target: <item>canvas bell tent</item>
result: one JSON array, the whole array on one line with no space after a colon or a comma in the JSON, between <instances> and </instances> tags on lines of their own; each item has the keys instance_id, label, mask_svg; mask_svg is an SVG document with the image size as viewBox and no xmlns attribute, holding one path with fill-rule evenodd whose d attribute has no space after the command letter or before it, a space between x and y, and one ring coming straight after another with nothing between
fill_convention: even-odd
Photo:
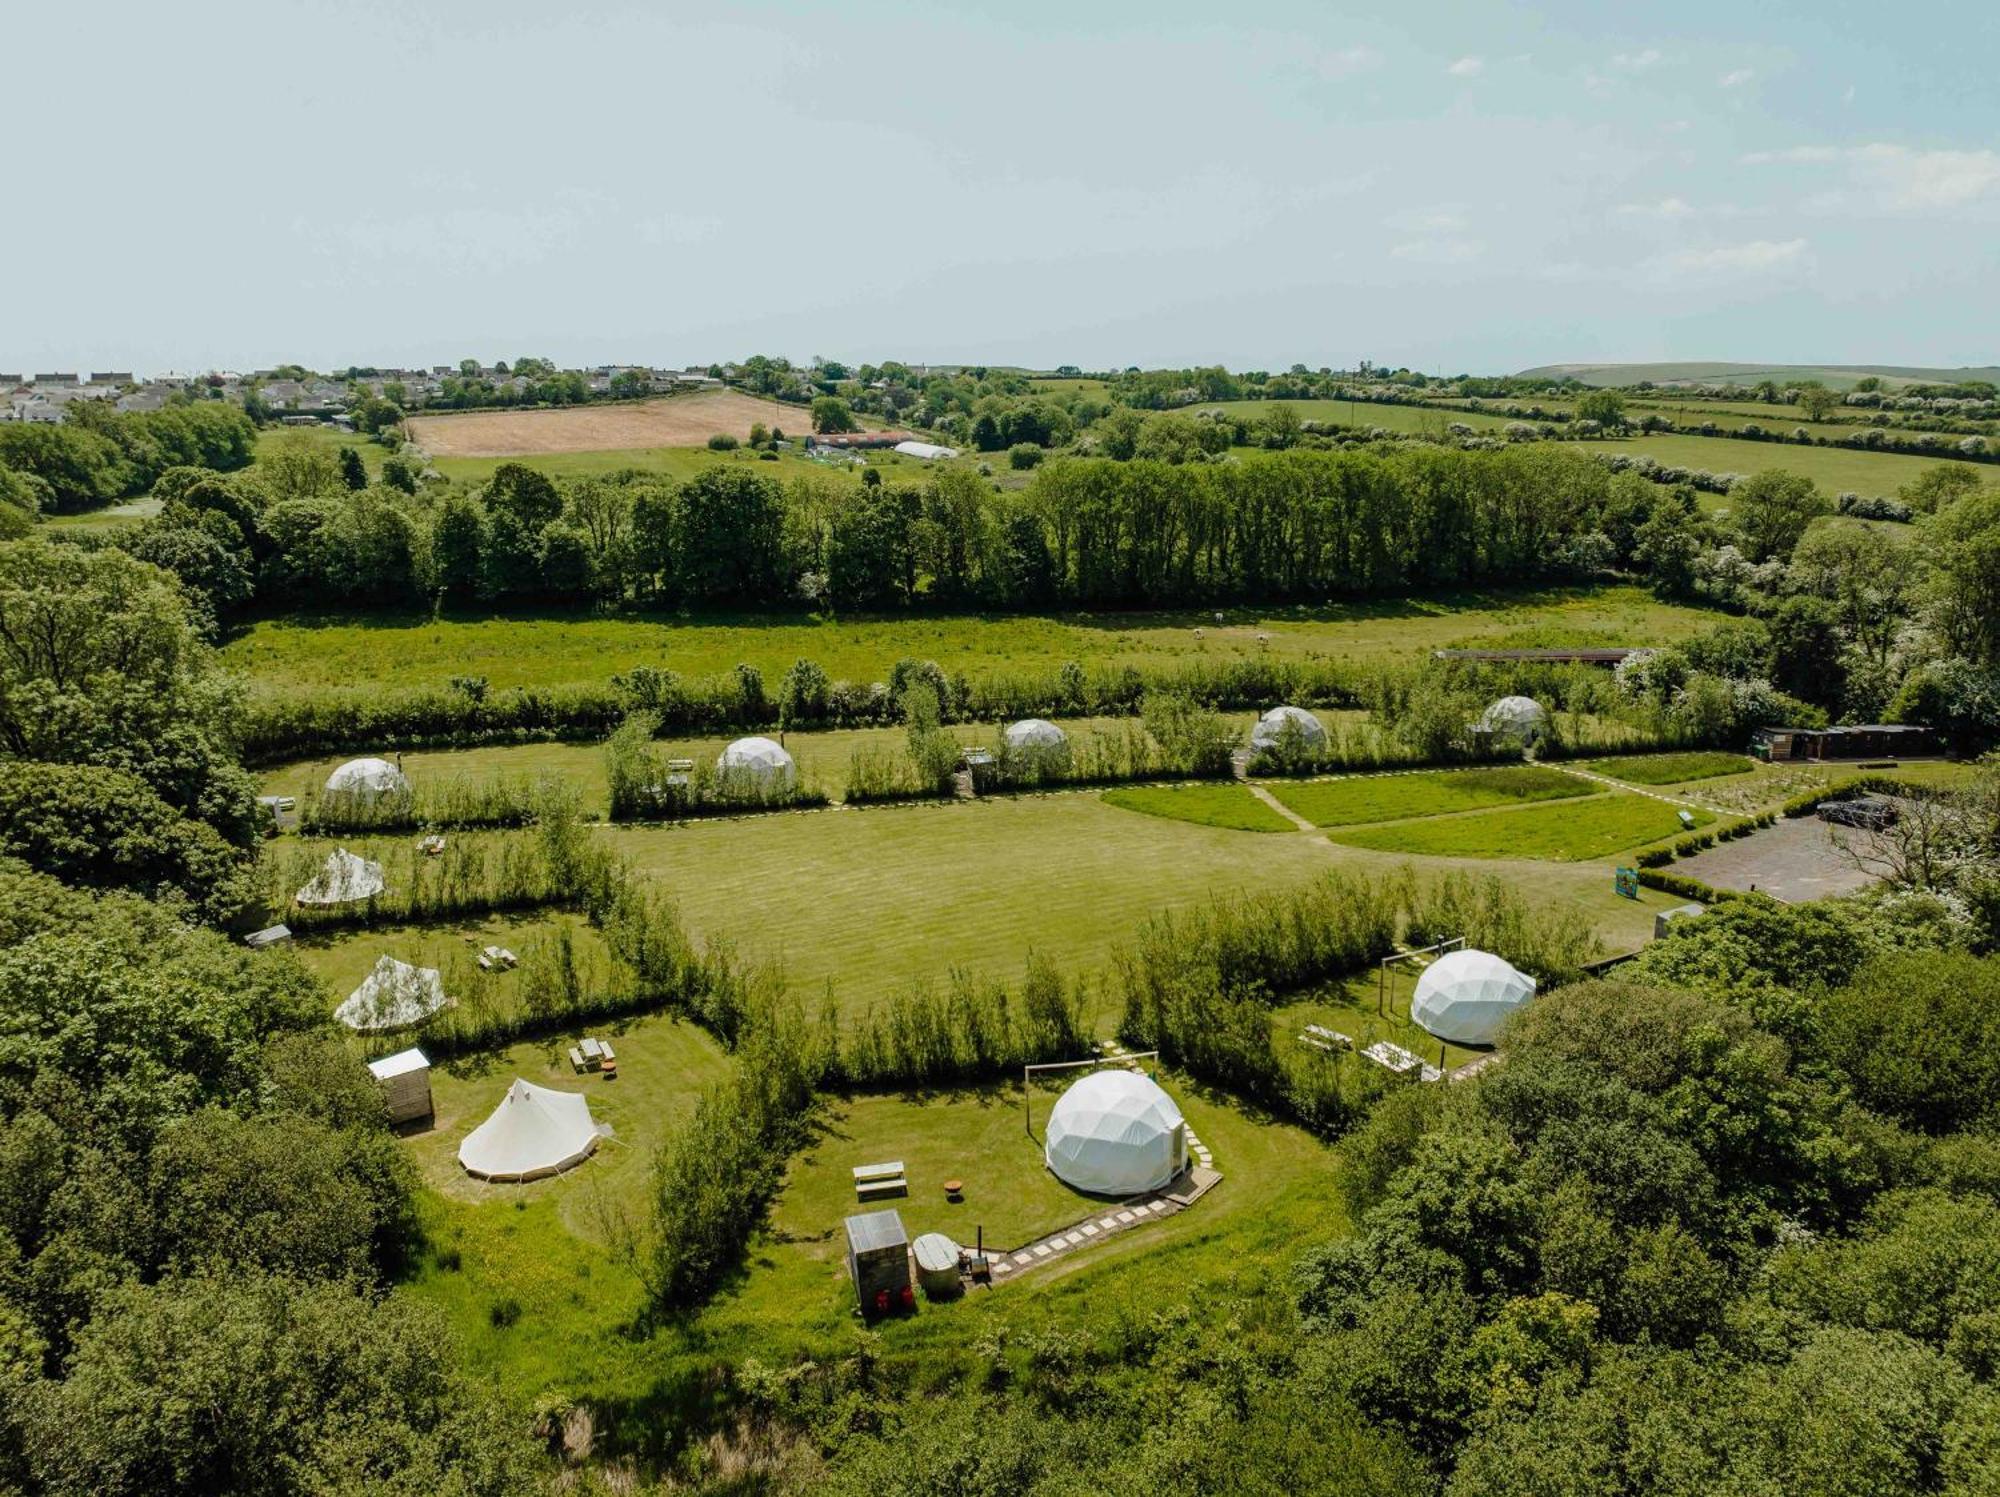
<instances>
[{"instance_id":1,"label":"canvas bell tent","mask_svg":"<svg viewBox=\"0 0 2000 1497\"><path fill-rule=\"evenodd\" d=\"M545 1088L516 1077L496 1110L464 1139L457 1154L464 1170L479 1178L501 1182L520 1182L560 1173L584 1161L596 1148L600 1136L584 1096Z\"/></svg>"},{"instance_id":2,"label":"canvas bell tent","mask_svg":"<svg viewBox=\"0 0 2000 1497\"><path fill-rule=\"evenodd\" d=\"M1094 1195L1125 1197L1160 1188L1176 1177L1186 1165L1186 1125L1173 1099L1149 1078L1129 1070L1104 1070L1086 1076L1068 1087L1052 1109L1045 1131L1045 1162L1052 1173L1075 1189Z\"/></svg>"},{"instance_id":3,"label":"canvas bell tent","mask_svg":"<svg viewBox=\"0 0 2000 1497\"><path fill-rule=\"evenodd\" d=\"M329 855L318 874L296 893L296 901L300 906L327 907L364 901L384 893L385 883L381 865L354 854L343 848L338 848Z\"/></svg>"},{"instance_id":4,"label":"canvas bell tent","mask_svg":"<svg viewBox=\"0 0 2000 1497\"><path fill-rule=\"evenodd\" d=\"M1252 731L1251 742L1253 753L1260 754L1277 751L1289 741L1308 752L1322 750L1327 744L1327 734L1320 720L1311 711L1291 705L1281 705L1268 711L1261 716Z\"/></svg>"},{"instance_id":5,"label":"canvas bell tent","mask_svg":"<svg viewBox=\"0 0 2000 1497\"><path fill-rule=\"evenodd\" d=\"M327 798L367 804L408 797L411 793L410 782L396 765L379 758L369 757L352 760L338 766L328 777L323 793Z\"/></svg>"},{"instance_id":6,"label":"canvas bell tent","mask_svg":"<svg viewBox=\"0 0 2000 1497\"><path fill-rule=\"evenodd\" d=\"M1538 741L1547 734L1548 714L1542 706L1532 698L1515 695L1500 698L1487 707L1474 724L1473 731L1494 741L1526 745Z\"/></svg>"},{"instance_id":7,"label":"canvas bell tent","mask_svg":"<svg viewBox=\"0 0 2000 1497\"><path fill-rule=\"evenodd\" d=\"M718 777L727 786L743 788L759 794L770 795L788 792L797 787L796 763L783 747L767 737L754 736L736 740L726 747L716 761Z\"/></svg>"},{"instance_id":8,"label":"canvas bell tent","mask_svg":"<svg viewBox=\"0 0 2000 1497\"><path fill-rule=\"evenodd\" d=\"M357 1032L377 1032L406 1028L420 1023L448 1003L439 970L414 966L384 954L367 977L335 1011L335 1018Z\"/></svg>"},{"instance_id":9,"label":"canvas bell tent","mask_svg":"<svg viewBox=\"0 0 2000 1497\"><path fill-rule=\"evenodd\" d=\"M1451 952L1430 965L1419 978L1411 1003L1411 1019L1434 1037L1456 1044L1485 1046L1495 1044L1506 1017L1534 997L1537 982L1494 954L1468 948Z\"/></svg>"}]
</instances>

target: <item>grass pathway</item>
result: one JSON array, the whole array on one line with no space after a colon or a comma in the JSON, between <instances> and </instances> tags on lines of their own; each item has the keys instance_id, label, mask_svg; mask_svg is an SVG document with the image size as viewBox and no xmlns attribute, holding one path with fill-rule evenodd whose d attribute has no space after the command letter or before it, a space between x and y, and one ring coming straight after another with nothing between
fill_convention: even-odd
<instances>
[{"instance_id":1,"label":"grass pathway","mask_svg":"<svg viewBox=\"0 0 2000 1497\"><path fill-rule=\"evenodd\" d=\"M1632 784L1564 763L1551 763L1545 766L1606 788L1644 796L1669 805L1683 806L1721 816L1736 814L1718 806L1707 804L1689 797L1672 795L1636 784Z\"/></svg>"},{"instance_id":2,"label":"grass pathway","mask_svg":"<svg viewBox=\"0 0 2000 1497\"><path fill-rule=\"evenodd\" d=\"M1312 822L1285 805L1263 785L1252 782L1248 787L1252 796L1289 821L1301 831L1310 833L1318 830Z\"/></svg>"}]
</instances>

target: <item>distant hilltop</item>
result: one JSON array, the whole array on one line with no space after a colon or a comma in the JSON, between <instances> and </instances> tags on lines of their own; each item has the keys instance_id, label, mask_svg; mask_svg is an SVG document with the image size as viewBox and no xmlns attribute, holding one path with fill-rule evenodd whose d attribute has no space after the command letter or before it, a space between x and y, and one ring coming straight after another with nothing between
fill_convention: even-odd
<instances>
[{"instance_id":1,"label":"distant hilltop","mask_svg":"<svg viewBox=\"0 0 2000 1497\"><path fill-rule=\"evenodd\" d=\"M1629 386L1645 381L1658 385L1746 385L1764 381L1817 380L1833 390L1849 389L1863 378L1876 377L1892 388L1910 384L1950 384L1978 381L2000 384L2000 366L1945 368L1875 365L1826 366L1695 361L1648 363L1558 364L1524 370L1517 378L1571 378L1591 386Z\"/></svg>"}]
</instances>

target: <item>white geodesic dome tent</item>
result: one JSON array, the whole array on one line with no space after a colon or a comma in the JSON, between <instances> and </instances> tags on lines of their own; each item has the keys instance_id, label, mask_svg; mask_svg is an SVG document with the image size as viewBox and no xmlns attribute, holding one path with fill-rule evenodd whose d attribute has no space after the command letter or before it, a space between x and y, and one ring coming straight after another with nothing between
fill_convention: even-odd
<instances>
[{"instance_id":1,"label":"white geodesic dome tent","mask_svg":"<svg viewBox=\"0 0 2000 1497\"><path fill-rule=\"evenodd\" d=\"M1260 753L1279 748L1289 725L1295 725L1302 745L1308 749L1322 749L1327 741L1327 734L1319 719L1308 710L1290 705L1280 705L1261 715L1252 732L1251 745L1253 752Z\"/></svg>"},{"instance_id":2,"label":"white geodesic dome tent","mask_svg":"<svg viewBox=\"0 0 2000 1497\"><path fill-rule=\"evenodd\" d=\"M439 971L407 963L384 954L367 977L335 1011L335 1018L357 1032L377 1032L406 1028L419 1023L448 1004Z\"/></svg>"},{"instance_id":3,"label":"white geodesic dome tent","mask_svg":"<svg viewBox=\"0 0 2000 1497\"><path fill-rule=\"evenodd\" d=\"M1043 719L1027 719L1011 723L1004 731L1004 743L1011 753L1038 756L1065 754L1068 749L1067 735L1056 725Z\"/></svg>"},{"instance_id":4,"label":"white geodesic dome tent","mask_svg":"<svg viewBox=\"0 0 2000 1497\"><path fill-rule=\"evenodd\" d=\"M736 740L726 747L717 759L717 771L724 779L744 784L766 793L791 790L796 784L796 764L789 754L781 745L766 737L754 736Z\"/></svg>"},{"instance_id":5,"label":"white geodesic dome tent","mask_svg":"<svg viewBox=\"0 0 2000 1497\"><path fill-rule=\"evenodd\" d=\"M381 758L368 757L349 761L338 766L328 777L325 786L326 796L367 802L409 795L412 788L408 779L397 766Z\"/></svg>"},{"instance_id":6,"label":"white geodesic dome tent","mask_svg":"<svg viewBox=\"0 0 2000 1497\"><path fill-rule=\"evenodd\" d=\"M385 882L381 865L352 853L343 847L329 854L319 873L296 893L295 900L301 906L325 907L368 900L384 892Z\"/></svg>"},{"instance_id":7,"label":"white geodesic dome tent","mask_svg":"<svg viewBox=\"0 0 2000 1497\"><path fill-rule=\"evenodd\" d=\"M1544 708L1532 698L1514 695L1500 698L1487 707L1474 724L1475 732L1513 741L1528 742L1542 737L1547 731L1548 715Z\"/></svg>"},{"instance_id":8,"label":"white geodesic dome tent","mask_svg":"<svg viewBox=\"0 0 2000 1497\"><path fill-rule=\"evenodd\" d=\"M517 1077L494 1112L464 1139L457 1154L463 1168L476 1177L501 1182L526 1181L562 1172L584 1161L596 1148L600 1135L584 1096L540 1087Z\"/></svg>"},{"instance_id":9,"label":"white geodesic dome tent","mask_svg":"<svg viewBox=\"0 0 2000 1497\"><path fill-rule=\"evenodd\" d=\"M1468 948L1451 952L1430 965L1418 979L1411 1005L1412 1020L1438 1039L1465 1045L1490 1045L1496 1042L1504 1019L1535 996L1536 981L1494 954Z\"/></svg>"},{"instance_id":10,"label":"white geodesic dome tent","mask_svg":"<svg viewBox=\"0 0 2000 1497\"><path fill-rule=\"evenodd\" d=\"M1073 1188L1091 1194L1122 1198L1163 1187L1180 1173L1186 1162L1186 1126L1177 1105L1155 1082L1136 1072L1116 1069L1096 1072L1077 1081L1065 1091L1052 1110L1045 1131L1045 1161L1049 1169Z\"/></svg>"}]
</instances>

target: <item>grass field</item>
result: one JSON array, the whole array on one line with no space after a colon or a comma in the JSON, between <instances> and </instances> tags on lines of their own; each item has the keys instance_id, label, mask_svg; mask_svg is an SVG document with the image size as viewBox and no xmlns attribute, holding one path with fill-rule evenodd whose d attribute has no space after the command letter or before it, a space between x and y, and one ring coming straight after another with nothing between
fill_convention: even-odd
<instances>
[{"instance_id":1,"label":"grass field","mask_svg":"<svg viewBox=\"0 0 2000 1497\"><path fill-rule=\"evenodd\" d=\"M1578 444L1590 450L1652 457L1661 462L1716 472L1732 472L1748 475L1779 468L1811 479L1830 499L1843 491L1870 496L1889 496L1942 457L1922 457L1830 447L1807 446L1717 437L1655 434L1613 439L1587 439Z\"/></svg>"},{"instance_id":2,"label":"grass field","mask_svg":"<svg viewBox=\"0 0 2000 1497\"><path fill-rule=\"evenodd\" d=\"M1676 834L1682 830L1676 807L1645 797L1616 793L1560 805L1538 806L1406 822L1333 834L1334 841L1355 847L1428 856L1571 861L1599 858ZM1714 820L1708 812L1691 811L1698 826Z\"/></svg>"},{"instance_id":3,"label":"grass field","mask_svg":"<svg viewBox=\"0 0 2000 1497\"><path fill-rule=\"evenodd\" d=\"M1329 827L1405 819L1535 801L1581 797L1594 793L1592 784L1558 770L1535 766L1508 767L1413 774L1388 774L1298 783L1274 782L1267 788L1280 802L1318 827Z\"/></svg>"},{"instance_id":4,"label":"grass field","mask_svg":"<svg viewBox=\"0 0 2000 1497\"><path fill-rule=\"evenodd\" d=\"M1187 408L1192 412L1210 411L1255 421L1277 404L1289 405L1301 421L1312 421L1364 428L1377 427L1396 433L1434 432L1442 436L1450 423L1457 422L1482 430L1497 430L1519 418L1485 413L1469 413L1451 409L1328 398L1279 401L1251 400L1205 403Z\"/></svg>"},{"instance_id":5,"label":"grass field","mask_svg":"<svg viewBox=\"0 0 2000 1497\"><path fill-rule=\"evenodd\" d=\"M693 622L670 617L598 618L577 610L503 617L436 618L427 612L265 620L250 625L224 646L224 661L258 689L284 692L298 687L440 685L456 674L484 675L494 688L602 680L640 664L666 666L689 676L726 671L743 662L757 666L770 689L801 656L816 660L837 679L882 680L900 657L928 659L969 675L1012 669L1050 670L1069 660L1111 666L1161 667L1187 661L1248 658L1263 652L1290 657L1407 658L1447 646L1665 644L1693 635L1721 617L1707 610L1659 602L1638 586L1438 594L1281 610L1228 609L1220 626L1208 611L821 619L803 615L715 615Z\"/></svg>"},{"instance_id":6,"label":"grass field","mask_svg":"<svg viewBox=\"0 0 2000 1497\"><path fill-rule=\"evenodd\" d=\"M1725 752L1691 752L1685 753L1645 755L1590 761L1585 768L1632 783L1650 786L1672 785L1746 773L1754 769L1757 762L1744 755Z\"/></svg>"},{"instance_id":7,"label":"grass field","mask_svg":"<svg viewBox=\"0 0 2000 1497\"><path fill-rule=\"evenodd\" d=\"M366 435L325 425L295 427L271 426L260 430L256 438L255 459L259 461L289 441L308 440L336 455L342 447L352 447L360 453L371 479L379 477L383 461L389 454L388 450Z\"/></svg>"},{"instance_id":8,"label":"grass field","mask_svg":"<svg viewBox=\"0 0 2000 1497\"><path fill-rule=\"evenodd\" d=\"M702 447L712 435L726 434L745 441L756 423L801 439L812 430L810 409L727 389L638 400L535 409L499 409L411 415L407 423L413 440L433 457L515 458L560 453L676 447ZM858 425L872 429L876 424L863 420Z\"/></svg>"},{"instance_id":9,"label":"grass field","mask_svg":"<svg viewBox=\"0 0 2000 1497\"><path fill-rule=\"evenodd\" d=\"M1232 783L1125 787L1103 792L1104 803L1118 808L1195 824L1257 832L1287 832L1297 829L1288 820L1252 795L1244 785Z\"/></svg>"}]
</instances>

